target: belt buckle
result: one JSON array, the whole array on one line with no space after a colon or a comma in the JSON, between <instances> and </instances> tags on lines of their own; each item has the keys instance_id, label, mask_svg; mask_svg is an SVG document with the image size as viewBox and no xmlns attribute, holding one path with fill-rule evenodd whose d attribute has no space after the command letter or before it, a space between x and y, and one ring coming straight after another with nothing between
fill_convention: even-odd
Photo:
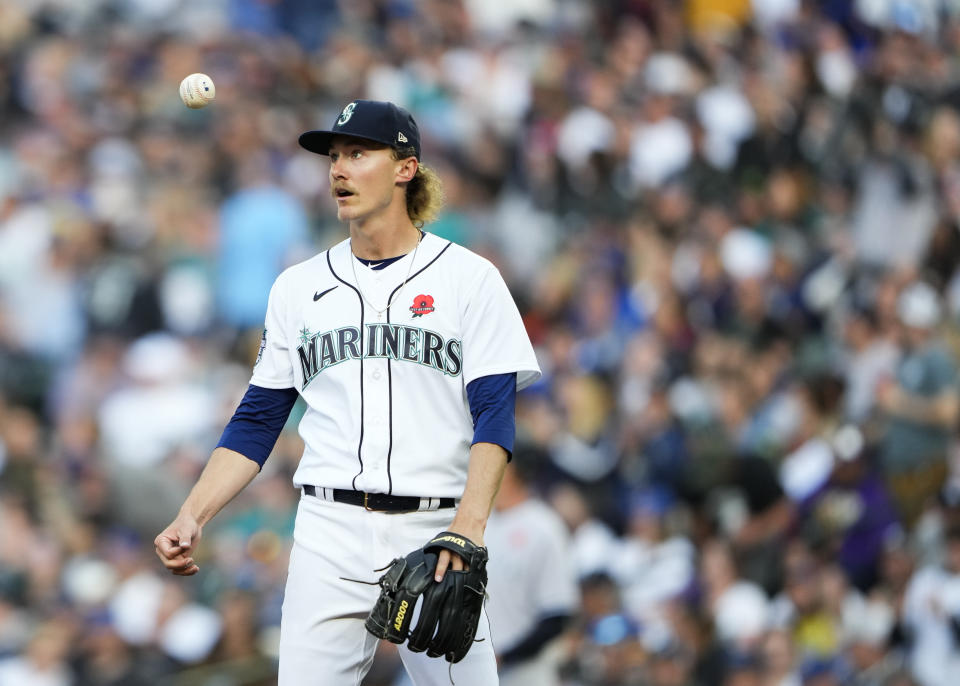
<instances>
[{"instance_id":1,"label":"belt buckle","mask_svg":"<svg viewBox=\"0 0 960 686\"><path fill-rule=\"evenodd\" d=\"M374 511L373 509L369 507L368 502L369 494L365 492L363 494L363 506L366 511L370 511L370 512Z\"/></svg>"}]
</instances>

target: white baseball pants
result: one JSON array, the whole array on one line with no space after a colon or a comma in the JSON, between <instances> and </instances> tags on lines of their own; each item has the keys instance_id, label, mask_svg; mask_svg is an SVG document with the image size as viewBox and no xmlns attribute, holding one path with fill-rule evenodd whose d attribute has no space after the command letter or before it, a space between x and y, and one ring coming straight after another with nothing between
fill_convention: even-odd
<instances>
[{"instance_id":1,"label":"white baseball pants","mask_svg":"<svg viewBox=\"0 0 960 686\"><path fill-rule=\"evenodd\" d=\"M326 501L310 495L302 495L298 510L282 611L278 686L358 686L372 664L377 641L364 627L364 621L379 595L380 587L348 581L341 578L376 581L382 573L373 571L412 551L449 526L456 511L452 509L394 514L368 511L358 506ZM405 668L416 686L449 686L451 677L457 686L498 686L495 656L489 634L489 625L485 612L481 617L476 642L464 659L451 666L444 658L431 658L408 650L405 644L397 647Z\"/></svg>"}]
</instances>

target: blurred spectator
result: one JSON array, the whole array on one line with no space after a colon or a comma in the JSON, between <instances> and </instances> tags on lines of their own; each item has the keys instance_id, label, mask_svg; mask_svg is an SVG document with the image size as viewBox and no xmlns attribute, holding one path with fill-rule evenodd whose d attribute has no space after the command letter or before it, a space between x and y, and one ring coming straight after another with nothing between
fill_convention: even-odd
<instances>
[{"instance_id":1,"label":"blurred spectator","mask_svg":"<svg viewBox=\"0 0 960 686\"><path fill-rule=\"evenodd\" d=\"M784 551L787 541L787 535L795 517L795 507L786 496L778 481L772 465L764 459L752 457L730 459L721 479L729 486L718 493L714 506L716 520L722 534L729 543L744 578L761 585L769 594L777 590L781 579Z\"/></svg>"},{"instance_id":2,"label":"blurred spectator","mask_svg":"<svg viewBox=\"0 0 960 686\"><path fill-rule=\"evenodd\" d=\"M600 616L588 628L585 642L581 647L579 657L579 669L584 683L599 686L625 686L636 681L642 672L645 659L645 654L639 639L639 627L626 616L619 613Z\"/></svg>"},{"instance_id":3,"label":"blurred spectator","mask_svg":"<svg viewBox=\"0 0 960 686\"><path fill-rule=\"evenodd\" d=\"M960 530L954 528L947 532L943 565L930 566L920 569L911 577L903 603L903 618L906 629L910 632L911 644L908 660L912 672L921 686L944 686L952 681L960 666L960 587Z\"/></svg>"},{"instance_id":4,"label":"blurred spectator","mask_svg":"<svg viewBox=\"0 0 960 686\"><path fill-rule=\"evenodd\" d=\"M123 367L130 384L106 397L101 407L100 428L104 451L108 458L135 468L148 468L154 466L174 449L178 443L201 439L214 421L212 401L207 390L189 381L194 363L185 344L171 336L155 334L139 340L130 347L123 362Z\"/></svg>"},{"instance_id":5,"label":"blurred spectator","mask_svg":"<svg viewBox=\"0 0 960 686\"><path fill-rule=\"evenodd\" d=\"M218 294L221 315L226 324L239 329L261 326L265 315L267 295L277 274L306 255L307 223L302 208L288 192L269 183L268 161L257 154L245 159L238 172L240 178L237 192L225 199L221 210L218 255Z\"/></svg>"},{"instance_id":6,"label":"blurred spectator","mask_svg":"<svg viewBox=\"0 0 960 686\"><path fill-rule=\"evenodd\" d=\"M874 466L872 456L865 451L865 439L859 429L852 425L845 425L836 432L829 448L829 479L806 498L801 507L800 517L805 523L803 527L806 537L840 564L853 584L862 590L868 590L877 583L879 576L879 565L885 542L898 528L898 518L885 484Z\"/></svg>"},{"instance_id":7,"label":"blurred spectator","mask_svg":"<svg viewBox=\"0 0 960 686\"><path fill-rule=\"evenodd\" d=\"M801 683L798 668L797 652L788 632L776 629L769 632L765 638L761 651L764 667L764 684L771 686L797 686Z\"/></svg>"},{"instance_id":8,"label":"blurred spectator","mask_svg":"<svg viewBox=\"0 0 960 686\"><path fill-rule=\"evenodd\" d=\"M647 660L644 683L648 683L652 686L696 686L697 682L694 675L696 665L694 651L676 641L671 640L661 647L652 651Z\"/></svg>"},{"instance_id":9,"label":"blurred spectator","mask_svg":"<svg viewBox=\"0 0 960 686\"><path fill-rule=\"evenodd\" d=\"M881 460L891 491L901 515L906 523L912 524L945 483L947 472L947 447L957 420L960 398L957 387L956 364L935 333L942 315L939 297L932 287L922 282L907 285L900 294L897 303L897 312L903 327L902 336L905 354L898 367L896 381L888 380L878 388L880 409L889 417L881 445Z\"/></svg>"},{"instance_id":10,"label":"blurred spectator","mask_svg":"<svg viewBox=\"0 0 960 686\"><path fill-rule=\"evenodd\" d=\"M607 525L595 518L585 498L574 486L564 483L554 488L550 495L550 503L564 521L572 535L572 553L578 576L583 578L599 573L608 575L611 562L616 553L619 543L614 533Z\"/></svg>"},{"instance_id":11,"label":"blurred spectator","mask_svg":"<svg viewBox=\"0 0 960 686\"><path fill-rule=\"evenodd\" d=\"M857 686L883 686L904 669L904 659L900 650L889 650L889 643L895 621L895 613L892 607L881 598L875 598L861 604L845 618L844 629L844 639L852 673L851 682Z\"/></svg>"},{"instance_id":12,"label":"blurred spectator","mask_svg":"<svg viewBox=\"0 0 960 686\"><path fill-rule=\"evenodd\" d=\"M69 686L73 681L68 663L68 657L74 628L68 623L55 621L51 619L38 627L22 656L9 658L0 662L0 684L6 685L21 684L36 684L40 686Z\"/></svg>"},{"instance_id":13,"label":"blurred spectator","mask_svg":"<svg viewBox=\"0 0 960 686\"><path fill-rule=\"evenodd\" d=\"M107 617L91 617L87 622L88 630L81 640L79 660L76 669L78 677L76 683L80 686L101 686L112 685L147 686L155 677L145 661L139 659L134 650L112 627Z\"/></svg>"},{"instance_id":14,"label":"blurred spectator","mask_svg":"<svg viewBox=\"0 0 960 686\"><path fill-rule=\"evenodd\" d=\"M726 655L739 655L751 653L758 648L768 624L770 611L767 596L758 585L741 578L736 568L732 551L726 541L712 540L702 550L700 575L705 606L714 625L718 642Z\"/></svg>"},{"instance_id":15,"label":"blurred spectator","mask_svg":"<svg viewBox=\"0 0 960 686\"><path fill-rule=\"evenodd\" d=\"M844 341L849 351L845 366L845 414L847 419L858 424L870 419L875 409L878 388L886 380L894 377L899 356L899 350L895 342L889 339L880 328L876 315L871 309L852 309L844 325Z\"/></svg>"},{"instance_id":16,"label":"blurred spectator","mask_svg":"<svg viewBox=\"0 0 960 686\"><path fill-rule=\"evenodd\" d=\"M695 552L691 543L681 532L670 532L666 521L673 505L670 496L660 490L652 488L633 493L629 506L627 525L623 540L610 564L610 569L622 589L624 605L633 618L641 622L654 624L665 622L664 612L671 601L693 586L695 577Z\"/></svg>"}]
</instances>

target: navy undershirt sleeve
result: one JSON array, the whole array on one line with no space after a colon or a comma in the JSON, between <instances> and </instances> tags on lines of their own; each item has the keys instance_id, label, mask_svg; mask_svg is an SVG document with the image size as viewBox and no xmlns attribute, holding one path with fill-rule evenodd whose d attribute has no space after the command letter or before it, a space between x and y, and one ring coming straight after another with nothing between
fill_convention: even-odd
<instances>
[{"instance_id":1,"label":"navy undershirt sleeve","mask_svg":"<svg viewBox=\"0 0 960 686\"><path fill-rule=\"evenodd\" d=\"M512 457L515 435L516 373L510 373L485 376L475 379L467 385L467 395L474 426L473 443L484 442L500 445L507 451L509 461Z\"/></svg>"},{"instance_id":2,"label":"navy undershirt sleeve","mask_svg":"<svg viewBox=\"0 0 960 686\"><path fill-rule=\"evenodd\" d=\"M271 389L251 384L230 421L224 429L217 447L223 447L236 451L258 464L261 468L272 451L278 437L298 397L298 392L295 388Z\"/></svg>"},{"instance_id":3,"label":"navy undershirt sleeve","mask_svg":"<svg viewBox=\"0 0 960 686\"><path fill-rule=\"evenodd\" d=\"M557 615L542 618L525 638L513 648L503 654L500 658L500 664L504 666L513 664L534 657L543 649L545 645L558 636L562 634L571 618L569 615Z\"/></svg>"}]
</instances>

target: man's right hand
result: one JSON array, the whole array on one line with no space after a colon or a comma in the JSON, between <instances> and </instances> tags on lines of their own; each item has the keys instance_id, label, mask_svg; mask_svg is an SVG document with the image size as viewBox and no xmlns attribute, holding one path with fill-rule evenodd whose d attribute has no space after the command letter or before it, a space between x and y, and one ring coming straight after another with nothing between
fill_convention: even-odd
<instances>
[{"instance_id":1,"label":"man's right hand","mask_svg":"<svg viewBox=\"0 0 960 686\"><path fill-rule=\"evenodd\" d=\"M164 566L175 575L188 576L196 574L199 570L192 557L192 551L201 538L201 529L194 518L181 513L170 525L155 538L155 549Z\"/></svg>"}]
</instances>

